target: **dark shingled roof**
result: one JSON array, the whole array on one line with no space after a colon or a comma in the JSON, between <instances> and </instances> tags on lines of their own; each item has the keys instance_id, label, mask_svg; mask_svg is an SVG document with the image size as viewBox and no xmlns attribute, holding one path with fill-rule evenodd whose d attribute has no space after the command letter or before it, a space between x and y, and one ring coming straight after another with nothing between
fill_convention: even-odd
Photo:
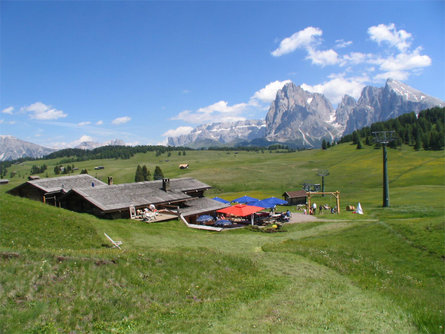
<instances>
[{"instance_id":1,"label":"dark shingled roof","mask_svg":"<svg viewBox=\"0 0 445 334\"><path fill-rule=\"evenodd\" d=\"M230 206L230 204L225 204L215 200L203 197L204 198L195 198L190 200L186 202L186 207L179 210L184 216L188 216L196 214L200 214L204 212L216 211L217 210Z\"/></svg>"},{"instance_id":2,"label":"dark shingled roof","mask_svg":"<svg viewBox=\"0 0 445 334\"><path fill-rule=\"evenodd\" d=\"M305 190L301 190L297 191L289 191L284 193L283 195L287 195L290 198L297 198L306 197L307 195Z\"/></svg>"},{"instance_id":3,"label":"dark shingled roof","mask_svg":"<svg viewBox=\"0 0 445 334\"><path fill-rule=\"evenodd\" d=\"M108 212L127 208L132 205L136 207L150 204L167 203L180 201L184 201L192 197L183 192L211 188L208 185L192 178L179 178L170 180L170 190L166 191L162 189L163 184L161 180L132 183L127 184L107 185L98 187L78 188L73 188L66 196L73 192L78 194L102 210Z\"/></svg>"},{"instance_id":4,"label":"dark shingled roof","mask_svg":"<svg viewBox=\"0 0 445 334\"><path fill-rule=\"evenodd\" d=\"M41 189L47 193L52 192L57 192L62 190L66 192L73 188L85 188L89 187L92 188L92 182L96 186L103 186L107 184L87 174L79 174L81 175L69 176L64 176L60 177L39 179L30 181L27 181L27 183L35 186Z\"/></svg>"}]
</instances>

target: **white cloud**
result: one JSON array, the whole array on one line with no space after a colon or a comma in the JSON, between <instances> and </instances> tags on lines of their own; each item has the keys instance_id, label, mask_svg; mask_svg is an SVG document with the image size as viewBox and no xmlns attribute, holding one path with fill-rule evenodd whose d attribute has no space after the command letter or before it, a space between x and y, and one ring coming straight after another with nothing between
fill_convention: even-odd
<instances>
[{"instance_id":1,"label":"white cloud","mask_svg":"<svg viewBox=\"0 0 445 334\"><path fill-rule=\"evenodd\" d=\"M104 123L102 122L104 121L100 120L96 122L96 125L101 125Z\"/></svg>"},{"instance_id":2,"label":"white cloud","mask_svg":"<svg viewBox=\"0 0 445 334\"><path fill-rule=\"evenodd\" d=\"M254 93L250 101L254 100L258 100L262 102L269 103L273 101L275 99L277 91L281 89L286 84L291 82L291 80L277 81L279 80L272 82L267 85L263 88Z\"/></svg>"},{"instance_id":3,"label":"white cloud","mask_svg":"<svg viewBox=\"0 0 445 334\"><path fill-rule=\"evenodd\" d=\"M200 108L195 111L186 110L180 113L176 116L171 119L176 120L182 120L194 124L212 123L215 122L230 121L228 122L234 121L245 120L246 118L240 115L250 106L246 103L235 104L231 106L225 101L219 101L209 106Z\"/></svg>"},{"instance_id":4,"label":"white cloud","mask_svg":"<svg viewBox=\"0 0 445 334\"><path fill-rule=\"evenodd\" d=\"M359 52L352 52L348 54L343 56L342 57L339 63L341 65L339 66L352 65L356 65L361 64L367 62L374 57L372 54L367 54Z\"/></svg>"},{"instance_id":5,"label":"white cloud","mask_svg":"<svg viewBox=\"0 0 445 334\"><path fill-rule=\"evenodd\" d=\"M169 130L162 134L162 136L167 137L177 137L182 135L186 135L190 133L193 129L193 127L187 126L181 126L177 128Z\"/></svg>"},{"instance_id":6,"label":"white cloud","mask_svg":"<svg viewBox=\"0 0 445 334\"><path fill-rule=\"evenodd\" d=\"M2 110L2 113L7 114L8 114L12 115L13 113L14 107L10 106L11 107L8 107Z\"/></svg>"},{"instance_id":7,"label":"white cloud","mask_svg":"<svg viewBox=\"0 0 445 334\"><path fill-rule=\"evenodd\" d=\"M340 103L344 95L349 95L357 99L358 99L364 86L365 86L365 82L369 80L369 78L365 76L361 77L346 78L341 74L339 75L334 75L330 77L330 80L324 82L313 86L305 84L302 84L301 87L305 90L322 94L324 94L334 105Z\"/></svg>"},{"instance_id":8,"label":"white cloud","mask_svg":"<svg viewBox=\"0 0 445 334\"><path fill-rule=\"evenodd\" d=\"M285 80L283 81L275 81L268 84L264 87L253 94L247 103L240 103L231 105L226 101L220 101L205 107L200 108L195 111L189 110L185 110L181 112L176 116L171 119L176 120L180 120L195 124L202 124L218 122L231 122L245 120L257 112L262 111L275 99L277 91L291 80Z\"/></svg>"},{"instance_id":9,"label":"white cloud","mask_svg":"<svg viewBox=\"0 0 445 334\"><path fill-rule=\"evenodd\" d=\"M311 60L313 64L319 65L323 67L327 65L333 65L337 64L339 60L337 52L331 49L322 51L313 49L312 48L308 48L308 55L306 58Z\"/></svg>"},{"instance_id":10,"label":"white cloud","mask_svg":"<svg viewBox=\"0 0 445 334\"><path fill-rule=\"evenodd\" d=\"M342 39L336 39L334 48L338 50L330 49L321 50L320 46L322 41L321 37L323 33L321 29L316 27L308 27L282 40L278 48L272 52L273 56L277 57L294 51L299 48L307 52L305 59L309 60L314 64L322 67L335 65L346 68L345 71L350 73L351 78L345 78L343 74L341 79L332 79L315 86L320 91L327 91L329 86L335 102L338 98L334 90L349 90L356 91L356 87L361 86L362 80L357 81L354 77L354 72L365 73L372 78L369 83L391 78L399 80L407 80L411 75L420 73L422 69L431 65L432 61L429 56L421 53L422 48L418 47L413 50L411 47L412 43L412 34L402 29L397 29L395 24L381 24L369 27L367 31L371 41L376 42L380 48L374 53L365 53L357 51L353 51L343 55L339 50L352 45L352 41L346 41ZM335 82L341 80L339 89L333 86Z\"/></svg>"},{"instance_id":11,"label":"white cloud","mask_svg":"<svg viewBox=\"0 0 445 334\"><path fill-rule=\"evenodd\" d=\"M87 135L84 135L80 137L76 142L89 142L93 141L93 138Z\"/></svg>"},{"instance_id":12,"label":"white cloud","mask_svg":"<svg viewBox=\"0 0 445 334\"><path fill-rule=\"evenodd\" d=\"M92 123L90 121L86 121L84 122L80 122L79 121L78 126L84 126L89 125Z\"/></svg>"},{"instance_id":13,"label":"white cloud","mask_svg":"<svg viewBox=\"0 0 445 334\"><path fill-rule=\"evenodd\" d=\"M130 121L131 119L131 117L125 116L121 117L119 117L113 120L111 124L118 125L124 124Z\"/></svg>"},{"instance_id":14,"label":"white cloud","mask_svg":"<svg viewBox=\"0 0 445 334\"><path fill-rule=\"evenodd\" d=\"M55 109L50 106L46 105L41 102L37 102L35 103L30 105L26 107L21 108L21 110L30 113L30 117L33 119L42 120L55 120L61 118L67 117L67 114L60 110Z\"/></svg>"},{"instance_id":15,"label":"white cloud","mask_svg":"<svg viewBox=\"0 0 445 334\"><path fill-rule=\"evenodd\" d=\"M299 31L295 33L289 37L283 39L280 43L279 47L271 53L273 56L278 57L290 53L294 51L298 48L306 48L317 43L317 38L322 35L322 30L318 28L312 27L308 27L303 30Z\"/></svg>"},{"instance_id":16,"label":"white cloud","mask_svg":"<svg viewBox=\"0 0 445 334\"><path fill-rule=\"evenodd\" d=\"M397 30L394 23L388 25L382 24L368 28L368 33L371 39L375 41L379 44L386 43L397 48L402 52L406 50L410 47L411 43L410 38L411 40L412 35L404 30Z\"/></svg>"},{"instance_id":17,"label":"white cloud","mask_svg":"<svg viewBox=\"0 0 445 334\"><path fill-rule=\"evenodd\" d=\"M347 47L353 44L353 42L351 41L345 41L342 39L340 39L335 41L335 47L338 48L338 49Z\"/></svg>"},{"instance_id":18,"label":"white cloud","mask_svg":"<svg viewBox=\"0 0 445 334\"><path fill-rule=\"evenodd\" d=\"M385 75L385 73L390 73L394 74L397 73L399 79L406 79L409 75L409 71L418 70L424 67L430 66L432 62L429 56L420 54L421 48L416 48L413 52L409 53L400 53L394 56L390 56L386 58L379 58L374 62L379 65L381 70L385 72L380 74L380 76ZM395 77L392 78L396 79Z\"/></svg>"}]
</instances>

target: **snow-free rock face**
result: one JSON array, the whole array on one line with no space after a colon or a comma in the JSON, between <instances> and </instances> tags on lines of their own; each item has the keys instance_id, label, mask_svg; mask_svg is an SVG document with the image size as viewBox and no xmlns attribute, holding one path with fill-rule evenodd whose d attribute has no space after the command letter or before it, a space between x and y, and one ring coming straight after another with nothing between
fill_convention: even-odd
<instances>
[{"instance_id":1,"label":"snow-free rock face","mask_svg":"<svg viewBox=\"0 0 445 334\"><path fill-rule=\"evenodd\" d=\"M18 159L24 157L39 158L51 153L55 151L54 149L47 148L39 145L24 141L8 135L0 135L0 161L13 160Z\"/></svg>"},{"instance_id":2,"label":"snow-free rock face","mask_svg":"<svg viewBox=\"0 0 445 334\"><path fill-rule=\"evenodd\" d=\"M348 120L354 108L357 104L357 101L352 97L348 95L345 95L340 103L337 107L336 112L336 122L343 127L345 127Z\"/></svg>"},{"instance_id":3,"label":"snow-free rock face","mask_svg":"<svg viewBox=\"0 0 445 334\"><path fill-rule=\"evenodd\" d=\"M188 146L192 147L220 145L236 143L238 141L245 140L249 141L258 138L264 138L266 128L264 120L249 120L245 121L229 122L215 123L198 126L189 134L176 137L168 137L168 145L175 146Z\"/></svg>"},{"instance_id":4,"label":"snow-free rock face","mask_svg":"<svg viewBox=\"0 0 445 334\"><path fill-rule=\"evenodd\" d=\"M266 117L266 122L267 128L266 137L269 141L290 142L306 147L318 146L322 139L332 140L341 134L340 128L334 123L335 119L335 113L331 104L324 95L316 93L310 93L290 82L277 92L276 98L272 103Z\"/></svg>"},{"instance_id":5,"label":"snow-free rock face","mask_svg":"<svg viewBox=\"0 0 445 334\"><path fill-rule=\"evenodd\" d=\"M413 112L418 113L423 110L437 106L444 107L445 102L425 94L418 90L396 80L388 79L386 83L385 87L379 88L368 86L363 89L361 96L349 116L344 134L347 134L376 122L385 121L389 119L395 118L405 113Z\"/></svg>"}]
</instances>

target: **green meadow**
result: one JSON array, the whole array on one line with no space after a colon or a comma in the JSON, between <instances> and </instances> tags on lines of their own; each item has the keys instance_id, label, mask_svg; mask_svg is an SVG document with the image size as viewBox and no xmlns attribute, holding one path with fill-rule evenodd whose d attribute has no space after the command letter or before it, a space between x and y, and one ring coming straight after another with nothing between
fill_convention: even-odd
<instances>
[{"instance_id":1,"label":"green meadow","mask_svg":"<svg viewBox=\"0 0 445 334\"><path fill-rule=\"evenodd\" d=\"M54 177L53 168L60 160L29 161L9 168L16 173L8 185L0 186L0 333L418 333L444 333L445 283L445 156L443 151L415 151L409 147L388 150L390 208L382 208L382 151L369 147L357 151L354 145L342 144L326 150L311 150L298 152L260 151L187 151L185 156L176 152L158 156L153 152L136 155L129 159L94 160L69 163L104 181L112 175L115 183L133 182L137 165L146 165L153 175L155 166L160 166L166 177L194 177L212 186L205 196L232 199L245 195L262 198L272 196L281 197L284 191L299 190L303 183L321 183L317 170L328 169L330 174L325 179L327 191L341 191L341 214L322 214L316 222L285 225L281 233L264 233L246 228L218 233L189 229L177 220L151 224L127 220L102 220L86 214L80 214L5 194L7 190L25 181L33 164L47 164L49 169L40 176ZM122 251L111 247L103 233L123 242ZM360 201L365 215L345 211L346 205L357 205ZM315 197L317 204L335 205L334 197ZM179 163L189 163L189 169L179 170ZM94 166L104 166L104 170L94 170Z\"/></svg>"}]
</instances>

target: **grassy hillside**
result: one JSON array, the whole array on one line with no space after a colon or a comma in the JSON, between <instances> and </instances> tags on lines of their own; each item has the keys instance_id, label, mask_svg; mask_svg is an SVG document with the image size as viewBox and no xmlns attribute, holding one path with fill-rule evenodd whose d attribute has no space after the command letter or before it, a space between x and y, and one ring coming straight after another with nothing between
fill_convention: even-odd
<instances>
[{"instance_id":1,"label":"grassy hillside","mask_svg":"<svg viewBox=\"0 0 445 334\"><path fill-rule=\"evenodd\" d=\"M298 332L365 333L442 333L444 324L444 284L445 158L442 152L415 152L410 149L389 150L390 208L382 208L382 151L369 148L357 150L352 145L338 145L326 151L318 150L290 153L193 151L184 156L175 154L156 157L154 153L140 154L128 160L104 160L75 163L76 167L88 169L95 177L94 165L106 166L96 176L104 180L111 174L117 183L132 182L137 164L145 164L152 172L158 164L167 177L192 176L214 187L208 194L230 199L246 194L259 197L280 196L284 191L300 189L303 182L320 183L317 169L329 169L330 175L326 179L326 190L341 191L341 207L360 201L365 211L363 217L345 211L338 215L322 215L323 220L313 223L288 225L283 233L260 233L245 229L216 233L188 229L178 221L152 224L123 220L101 220L86 214L79 214L4 194L6 190L22 182L33 163L29 162L14 166L18 176L11 179L11 184L0 187L0 332L11 333L102 332L129 333L150 332L181 333L294 333ZM124 243L122 251L110 248L103 232ZM48 177L59 160L41 162L48 164ZM190 163L189 170L179 170L178 163ZM330 203L333 199L319 197L317 203Z\"/></svg>"}]
</instances>

